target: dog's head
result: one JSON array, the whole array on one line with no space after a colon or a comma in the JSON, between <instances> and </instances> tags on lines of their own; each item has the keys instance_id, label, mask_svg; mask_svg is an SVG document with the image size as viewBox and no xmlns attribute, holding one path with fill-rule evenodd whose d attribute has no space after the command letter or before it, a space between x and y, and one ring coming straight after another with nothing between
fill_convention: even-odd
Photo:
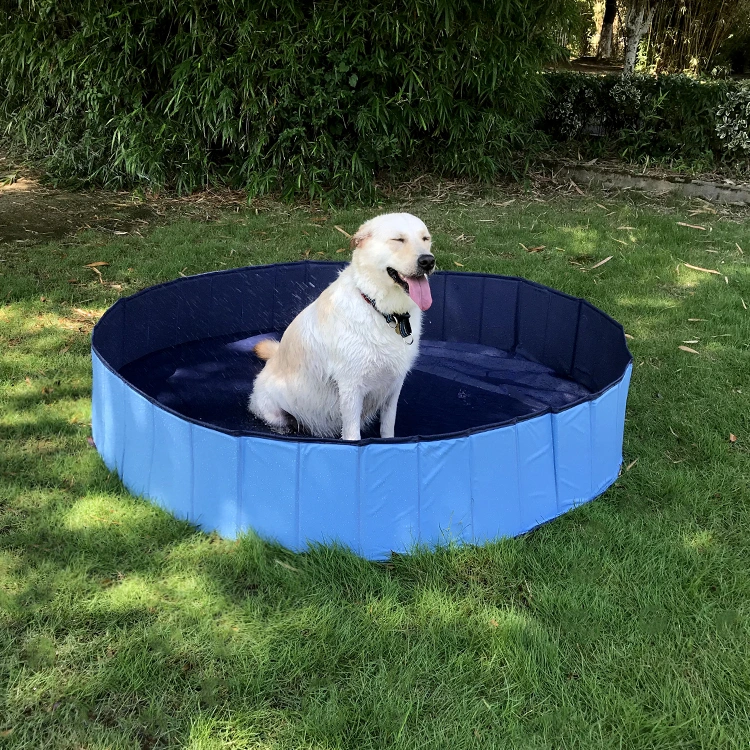
<instances>
[{"instance_id":1,"label":"dog's head","mask_svg":"<svg viewBox=\"0 0 750 750\"><path fill-rule=\"evenodd\" d=\"M435 258L431 251L431 236L425 224L415 216L405 213L393 213L379 216L364 223L350 240L353 253L352 264L379 292L378 296L381 300L385 297L398 307L398 294L408 295L423 312L430 307L432 300L428 279L435 267Z\"/></svg>"}]
</instances>

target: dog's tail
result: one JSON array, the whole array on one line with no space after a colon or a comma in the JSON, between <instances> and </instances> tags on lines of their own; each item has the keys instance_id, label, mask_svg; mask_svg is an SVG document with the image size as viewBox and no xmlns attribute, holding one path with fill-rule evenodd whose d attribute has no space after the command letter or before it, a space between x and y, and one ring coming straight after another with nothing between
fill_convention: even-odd
<instances>
[{"instance_id":1,"label":"dog's tail","mask_svg":"<svg viewBox=\"0 0 750 750\"><path fill-rule=\"evenodd\" d=\"M254 346L253 349L254 353L262 360L268 360L277 352L279 345L279 341L272 339L263 339Z\"/></svg>"}]
</instances>

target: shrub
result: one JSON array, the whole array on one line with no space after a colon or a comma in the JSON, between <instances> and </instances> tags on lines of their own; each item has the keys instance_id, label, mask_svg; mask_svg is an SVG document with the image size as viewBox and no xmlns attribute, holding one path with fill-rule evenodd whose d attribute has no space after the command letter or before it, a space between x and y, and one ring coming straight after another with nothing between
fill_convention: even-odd
<instances>
[{"instance_id":1,"label":"shrub","mask_svg":"<svg viewBox=\"0 0 750 750\"><path fill-rule=\"evenodd\" d=\"M141 183L190 191L210 181L223 180L259 193L280 189L286 196L303 193L315 199L371 196L377 171L418 166L439 172L483 178L523 168L525 155L539 139L532 125L545 103L545 83L538 70L560 52L553 33L572 6L570 0L403 0L391 4L370 0L321 0L315 3L268 0L1 0L0 37L0 126L9 145L41 159L56 177L119 187Z\"/></svg>"},{"instance_id":2,"label":"shrub","mask_svg":"<svg viewBox=\"0 0 750 750\"><path fill-rule=\"evenodd\" d=\"M675 159L685 162L722 162L727 165L744 166L750 140L750 91L737 82L699 79L682 74L622 77L618 75L597 76L579 73L557 72L546 75L551 94L539 127L558 141L571 141L591 152L615 154L634 158Z\"/></svg>"}]
</instances>

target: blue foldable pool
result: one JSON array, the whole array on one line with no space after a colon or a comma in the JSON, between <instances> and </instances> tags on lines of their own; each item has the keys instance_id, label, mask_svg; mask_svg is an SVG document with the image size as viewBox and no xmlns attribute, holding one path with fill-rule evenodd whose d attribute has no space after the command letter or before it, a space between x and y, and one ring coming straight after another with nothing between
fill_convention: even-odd
<instances>
[{"instance_id":1,"label":"blue foldable pool","mask_svg":"<svg viewBox=\"0 0 750 750\"><path fill-rule=\"evenodd\" d=\"M104 461L133 492L202 527L229 537L250 529L293 550L303 550L311 543L337 542L372 560L406 552L416 544L431 546L451 541L478 544L501 537L519 535L599 495L617 478L621 463L626 400L632 365L621 325L589 303L524 279L461 272L439 272L431 278L434 304L425 314L419 361L407 378L400 398L395 439L378 439L377 426L359 442L347 443L300 434L279 436L251 416L245 405L261 363L250 350L260 334L281 334L297 313L334 280L343 263L303 262L237 269L178 279L119 300L103 316L93 331L93 438Z\"/></svg>"}]
</instances>

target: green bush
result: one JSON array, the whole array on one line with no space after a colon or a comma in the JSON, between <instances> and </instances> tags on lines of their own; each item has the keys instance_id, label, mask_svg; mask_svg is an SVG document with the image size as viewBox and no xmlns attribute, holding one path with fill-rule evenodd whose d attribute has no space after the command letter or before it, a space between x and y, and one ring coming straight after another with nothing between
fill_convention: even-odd
<instances>
[{"instance_id":1,"label":"green bush","mask_svg":"<svg viewBox=\"0 0 750 750\"><path fill-rule=\"evenodd\" d=\"M374 177L381 170L427 169L441 173L485 178L523 168L525 157L540 137L532 125L544 105L546 86L538 70L560 52L554 33L573 6L569 0L403 0L387 3L374 0L321 0L313 4L286 0L0 0L0 127L8 144L28 156L40 158L55 177L111 186L146 184L190 191L212 181L223 181L260 193L273 190L316 198L371 197Z\"/></svg>"},{"instance_id":2,"label":"green bush","mask_svg":"<svg viewBox=\"0 0 750 750\"><path fill-rule=\"evenodd\" d=\"M750 149L743 146L750 141L746 111L747 89L736 81L699 79L680 74L623 77L618 75L599 76L581 73L555 72L546 76L550 89L550 97L543 117L539 123L540 129L558 141L568 141L594 155L613 155L634 159L677 160L681 162L746 167Z\"/></svg>"}]
</instances>

